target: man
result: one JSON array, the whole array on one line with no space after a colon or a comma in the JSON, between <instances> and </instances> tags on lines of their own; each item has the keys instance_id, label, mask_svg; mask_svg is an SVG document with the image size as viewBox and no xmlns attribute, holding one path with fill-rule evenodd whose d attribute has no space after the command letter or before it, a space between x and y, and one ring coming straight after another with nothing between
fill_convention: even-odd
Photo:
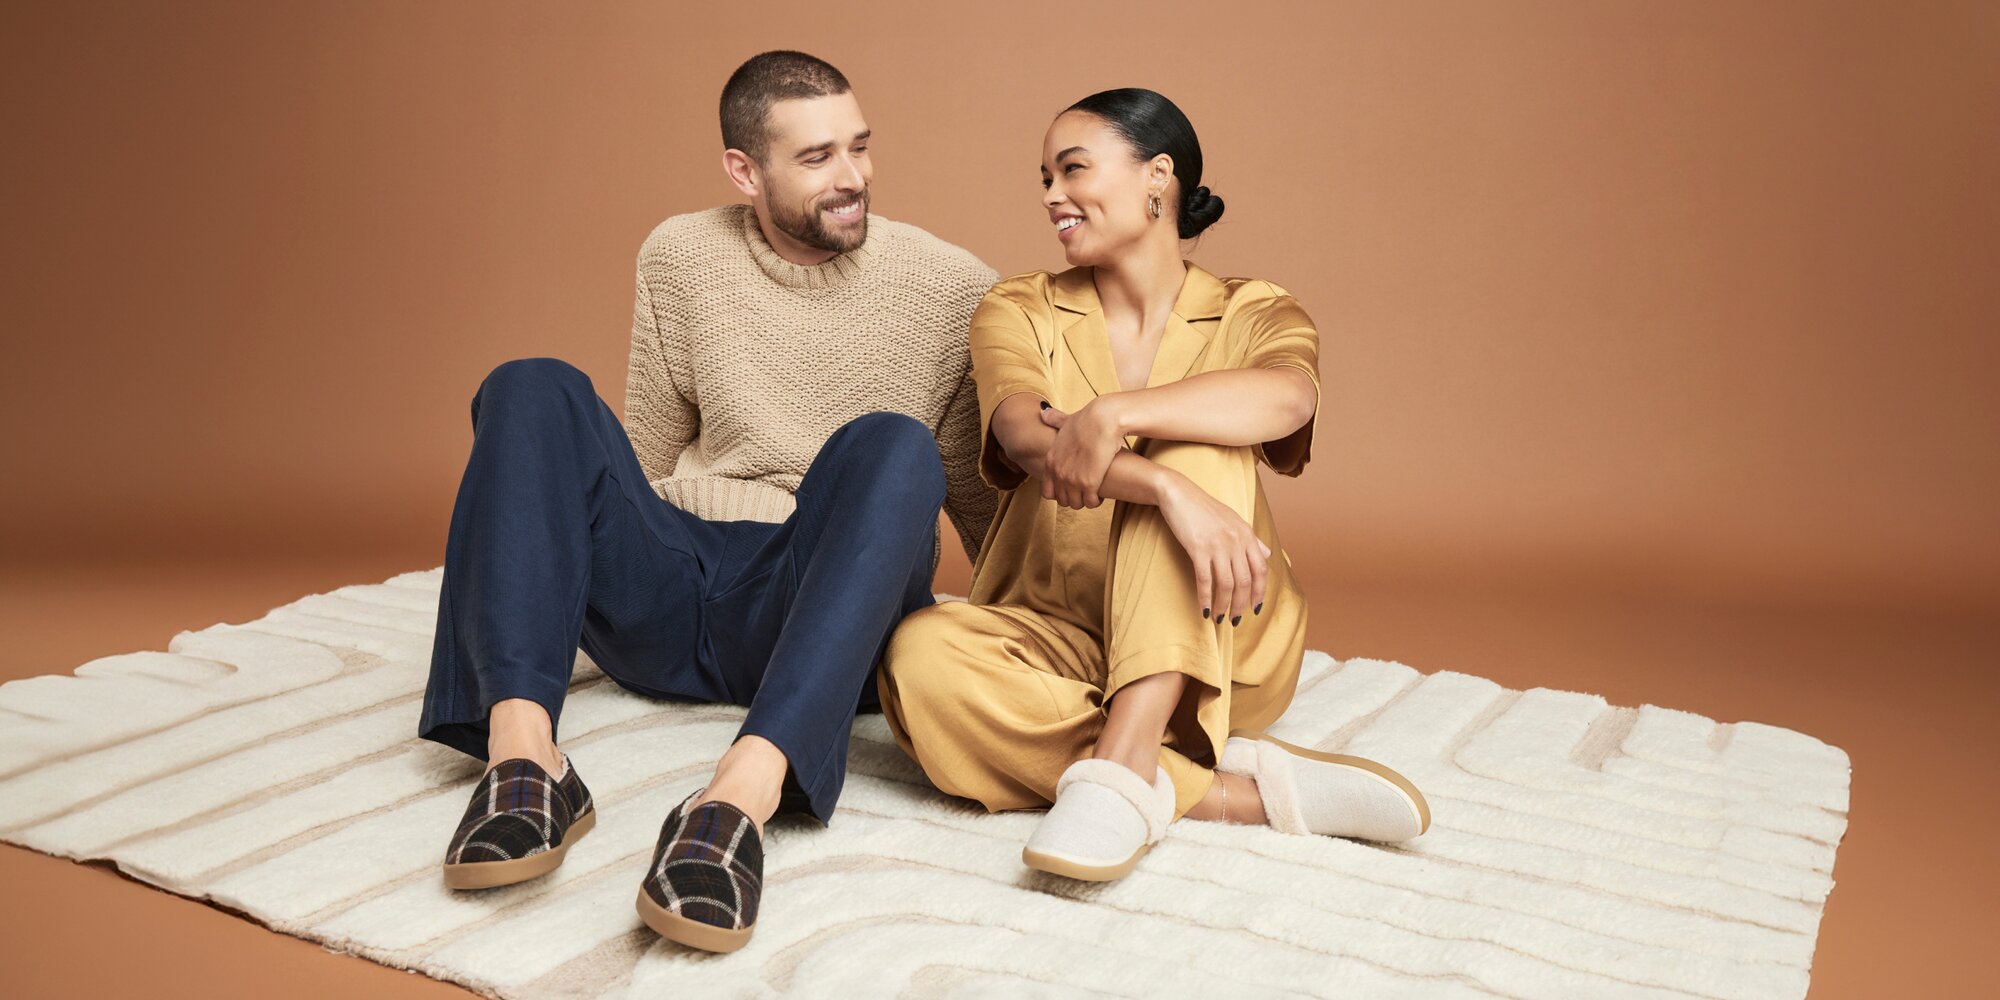
<instances>
[{"instance_id":1,"label":"man","mask_svg":"<svg viewBox=\"0 0 2000 1000\"><path fill-rule=\"evenodd\" d=\"M595 821L595 805L555 734L578 642L617 684L649 696L748 705L748 716L707 783L668 814L637 900L644 921L667 938L706 950L731 951L748 941L762 888L762 825L777 812L803 812L827 823L844 780L849 729L857 708L879 708L872 673L895 624L930 602L941 504L970 556L978 552L996 503L976 472L978 416L966 337L970 314L997 275L971 255L916 228L869 215L869 129L846 79L831 65L803 53L776 50L749 59L726 83L721 104L725 172L749 202L669 218L651 233L639 252L625 425L621 426L581 371L553 358L515 359L493 369L471 401L475 440L450 522L434 656L418 734L490 762L446 851L444 878L455 889L507 885L551 871Z\"/></svg>"}]
</instances>

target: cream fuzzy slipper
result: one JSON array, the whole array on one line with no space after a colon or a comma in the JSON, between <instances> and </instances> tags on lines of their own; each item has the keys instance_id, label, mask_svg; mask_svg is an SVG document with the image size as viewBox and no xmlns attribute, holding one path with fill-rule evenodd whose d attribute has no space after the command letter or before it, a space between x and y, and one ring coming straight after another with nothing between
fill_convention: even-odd
<instances>
[{"instance_id":1,"label":"cream fuzzy slipper","mask_svg":"<svg viewBox=\"0 0 2000 1000\"><path fill-rule=\"evenodd\" d=\"M1424 796L1407 778L1383 764L1365 758L1313 750L1291 744L1256 730L1233 730L1216 767L1220 771L1251 776L1256 781L1270 825L1279 832L1317 834L1387 842L1407 841L1423 833L1430 824L1430 812Z\"/></svg>"},{"instance_id":2,"label":"cream fuzzy slipper","mask_svg":"<svg viewBox=\"0 0 2000 1000\"><path fill-rule=\"evenodd\" d=\"M1124 765L1104 759L1082 759L1069 766L1058 780L1056 800L1031 836L1021 855L1025 864L1040 871L1086 881L1110 881L1125 876L1163 835L1174 814L1175 791L1164 769L1158 769L1152 786Z\"/></svg>"}]
</instances>

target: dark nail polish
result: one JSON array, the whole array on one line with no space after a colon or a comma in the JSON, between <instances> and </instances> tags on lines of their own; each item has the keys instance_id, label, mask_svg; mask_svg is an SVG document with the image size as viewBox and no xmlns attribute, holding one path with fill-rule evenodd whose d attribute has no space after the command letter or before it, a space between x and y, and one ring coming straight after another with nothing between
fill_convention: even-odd
<instances>
[{"instance_id":1,"label":"dark nail polish","mask_svg":"<svg viewBox=\"0 0 2000 1000\"><path fill-rule=\"evenodd\" d=\"M1231 623L1233 627L1239 626L1243 617L1239 615L1232 618Z\"/></svg>"},{"instance_id":2,"label":"dark nail polish","mask_svg":"<svg viewBox=\"0 0 2000 1000\"><path fill-rule=\"evenodd\" d=\"M1050 408L1050 404L1045 400L1040 402L1040 408L1045 410Z\"/></svg>"},{"instance_id":3,"label":"dark nail polish","mask_svg":"<svg viewBox=\"0 0 2000 1000\"><path fill-rule=\"evenodd\" d=\"M1263 605L1260 601L1259 605L1258 603L1253 610L1253 614L1261 614L1261 609Z\"/></svg>"},{"instance_id":4,"label":"dark nail polish","mask_svg":"<svg viewBox=\"0 0 2000 1000\"><path fill-rule=\"evenodd\" d=\"M1211 612L1210 608L1204 608L1202 612L1202 616L1205 620L1210 616Z\"/></svg>"},{"instance_id":5,"label":"dark nail polish","mask_svg":"<svg viewBox=\"0 0 2000 1000\"><path fill-rule=\"evenodd\" d=\"M1215 621L1218 625L1224 620L1225 616L1224 614L1217 614L1215 617Z\"/></svg>"}]
</instances>

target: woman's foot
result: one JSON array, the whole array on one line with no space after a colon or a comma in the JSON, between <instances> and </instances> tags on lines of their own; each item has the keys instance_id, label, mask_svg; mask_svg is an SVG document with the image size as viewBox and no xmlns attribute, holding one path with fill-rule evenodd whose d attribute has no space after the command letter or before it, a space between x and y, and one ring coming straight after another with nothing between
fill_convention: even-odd
<instances>
[{"instance_id":1,"label":"woman's foot","mask_svg":"<svg viewBox=\"0 0 2000 1000\"><path fill-rule=\"evenodd\" d=\"M1220 772L1247 775L1255 780L1270 826L1280 832L1337 836L1385 842L1405 841L1425 833L1430 823L1429 805L1419 790L1405 777L1382 763L1355 756L1312 750L1282 741L1256 730L1236 730L1227 741L1216 769Z\"/></svg>"},{"instance_id":2,"label":"woman's foot","mask_svg":"<svg viewBox=\"0 0 2000 1000\"><path fill-rule=\"evenodd\" d=\"M1176 793L1163 768L1158 768L1151 786L1125 765L1107 759L1084 759L1069 766L1058 780L1056 800L1031 836L1022 853L1024 863L1037 870L1087 881L1110 881L1125 876L1162 836L1173 815Z\"/></svg>"},{"instance_id":3,"label":"woman's foot","mask_svg":"<svg viewBox=\"0 0 2000 1000\"><path fill-rule=\"evenodd\" d=\"M1250 775L1218 770L1211 771L1213 780L1209 789L1184 815L1186 819L1254 826L1265 826L1269 825L1257 784Z\"/></svg>"}]
</instances>

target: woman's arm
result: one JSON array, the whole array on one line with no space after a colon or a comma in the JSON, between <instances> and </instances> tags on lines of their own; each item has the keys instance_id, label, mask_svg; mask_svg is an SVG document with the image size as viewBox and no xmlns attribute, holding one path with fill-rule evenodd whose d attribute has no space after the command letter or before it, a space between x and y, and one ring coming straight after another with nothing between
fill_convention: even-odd
<instances>
[{"instance_id":1,"label":"woman's arm","mask_svg":"<svg viewBox=\"0 0 2000 1000\"><path fill-rule=\"evenodd\" d=\"M1098 507L1104 498L1158 506L1169 529L1191 560L1202 615L1214 614L1216 622L1260 611L1265 598L1270 549L1239 514L1207 493L1186 476L1123 447L1122 439L1107 438L1112 453L1099 487L1084 494L1056 496L1047 458L1060 433L1043 422L1042 413L1059 414L1035 393L1023 392L1006 398L995 410L990 429L1009 460L1042 483L1042 495L1071 507Z\"/></svg>"},{"instance_id":2,"label":"woman's arm","mask_svg":"<svg viewBox=\"0 0 2000 1000\"><path fill-rule=\"evenodd\" d=\"M1047 465L1048 454L1058 437L1057 430L1045 424L1038 415L1046 403L1037 394L1022 392L1009 397L998 406L991 421L991 431L1010 461L1042 484L1044 498L1056 499ZM1158 506L1173 477L1186 478L1127 449L1118 449L1112 457L1093 502L1065 504L1074 507L1097 507L1103 497Z\"/></svg>"},{"instance_id":3,"label":"woman's arm","mask_svg":"<svg viewBox=\"0 0 2000 1000\"><path fill-rule=\"evenodd\" d=\"M1298 366L1220 370L1196 375L1156 387L1112 393L1097 397L1070 418L1077 419L1093 408L1103 411L1092 417L1106 422L1111 432L1120 437L1133 435L1156 439L1199 442L1230 446L1247 446L1281 439L1302 427L1316 412L1319 392L1311 376Z\"/></svg>"},{"instance_id":4,"label":"woman's arm","mask_svg":"<svg viewBox=\"0 0 2000 1000\"><path fill-rule=\"evenodd\" d=\"M1237 446L1258 445L1290 435L1312 419L1317 409L1318 391L1307 371L1288 364L1269 368L1231 369L1201 374L1158 387L1100 395L1069 415L1046 407L1039 412L1041 424L1061 432L1054 442L1040 446L1041 467L1033 473L1043 479L1043 495L1071 507L1096 507L1107 494L1100 484L1127 436Z\"/></svg>"}]
</instances>

